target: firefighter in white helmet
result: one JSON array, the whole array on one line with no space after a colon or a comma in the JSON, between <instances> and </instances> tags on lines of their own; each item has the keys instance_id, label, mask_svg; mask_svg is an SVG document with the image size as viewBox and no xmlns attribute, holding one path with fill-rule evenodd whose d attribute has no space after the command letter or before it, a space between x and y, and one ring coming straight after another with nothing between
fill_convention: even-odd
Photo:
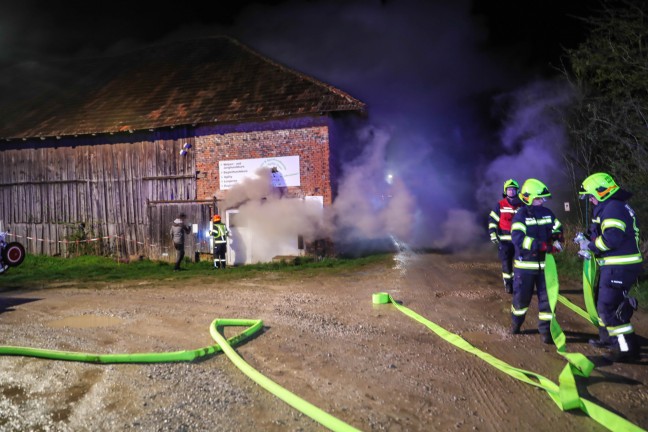
<instances>
[{"instance_id":1,"label":"firefighter in white helmet","mask_svg":"<svg viewBox=\"0 0 648 432\"><path fill-rule=\"evenodd\" d=\"M511 241L511 226L513 217L522 203L518 197L519 184L513 179L509 179L504 182L503 191L503 197L495 206L488 216L488 229L491 241L498 246L498 256L501 261L502 267L502 276L506 293L513 293L513 267L514 247Z\"/></svg>"},{"instance_id":2,"label":"firefighter in white helmet","mask_svg":"<svg viewBox=\"0 0 648 432\"><path fill-rule=\"evenodd\" d=\"M227 238L230 234L226 226L222 223L220 215L216 214L212 218L212 227L209 232L213 239L213 257L214 269L226 269L226 264Z\"/></svg>"},{"instance_id":3,"label":"firefighter in white helmet","mask_svg":"<svg viewBox=\"0 0 648 432\"><path fill-rule=\"evenodd\" d=\"M538 329L544 343L552 345L553 341L550 331L550 323L553 316L548 299L544 274L545 257L547 253L561 252L562 226L551 210L542 205L551 195L545 184L534 178L525 181L520 191L519 196L524 205L517 212L514 217L511 230L513 243L515 248L514 273L514 288L511 311L512 321L511 334L519 334L535 289L538 299Z\"/></svg>"},{"instance_id":4,"label":"firefighter in white helmet","mask_svg":"<svg viewBox=\"0 0 648 432\"><path fill-rule=\"evenodd\" d=\"M608 173L595 173L584 179L579 192L581 199L587 199L594 205L592 223L587 238L580 238L578 242L581 249L593 253L600 267L598 286L597 310L599 315L599 339L591 339L590 344L600 348L606 348L612 351L607 359L616 362L628 362L640 360L639 344L630 321L638 302L628 294L642 272L643 257L639 247L639 228L636 213L626 202L633 194L620 188Z\"/></svg>"}]
</instances>

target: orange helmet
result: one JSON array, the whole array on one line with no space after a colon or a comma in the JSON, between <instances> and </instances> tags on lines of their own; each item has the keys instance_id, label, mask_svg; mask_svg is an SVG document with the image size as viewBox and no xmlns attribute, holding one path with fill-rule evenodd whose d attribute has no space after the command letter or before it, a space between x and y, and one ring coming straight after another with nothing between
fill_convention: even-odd
<instances>
[{"instance_id":1,"label":"orange helmet","mask_svg":"<svg viewBox=\"0 0 648 432\"><path fill-rule=\"evenodd\" d=\"M217 215L213 215L212 220L215 224L216 223L221 221L221 219L220 215L216 214Z\"/></svg>"}]
</instances>

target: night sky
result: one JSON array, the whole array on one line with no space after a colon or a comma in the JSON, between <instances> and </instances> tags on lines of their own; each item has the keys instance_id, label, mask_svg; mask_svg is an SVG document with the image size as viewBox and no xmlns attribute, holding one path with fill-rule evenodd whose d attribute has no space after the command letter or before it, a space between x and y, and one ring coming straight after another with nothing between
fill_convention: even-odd
<instances>
[{"instance_id":1,"label":"night sky","mask_svg":"<svg viewBox=\"0 0 648 432\"><path fill-rule=\"evenodd\" d=\"M502 182L511 176L522 181L528 176L542 178L555 193L561 183L560 152L565 143L564 131L553 113L560 111L570 100L569 90L555 80L563 48L574 48L587 35L580 17L590 16L596 1L571 0L534 2L506 0L394 0L238 1L178 2L168 6L138 2L63 2L43 2L24 0L13 5L3 5L0 15L0 85L6 98L12 86L4 77L22 70L35 70L43 59L54 57L82 57L110 54L159 42L220 34L230 35L272 59L333 85L368 104L368 118L352 138L370 150L371 155L349 155L344 161L356 171L363 170L370 185L358 185L365 193L373 187L377 196L386 190L385 175L391 172L414 198L418 211L419 238L443 236L432 229L442 225L452 211L475 212L474 224L482 225L481 215L500 194Z\"/></svg>"}]
</instances>

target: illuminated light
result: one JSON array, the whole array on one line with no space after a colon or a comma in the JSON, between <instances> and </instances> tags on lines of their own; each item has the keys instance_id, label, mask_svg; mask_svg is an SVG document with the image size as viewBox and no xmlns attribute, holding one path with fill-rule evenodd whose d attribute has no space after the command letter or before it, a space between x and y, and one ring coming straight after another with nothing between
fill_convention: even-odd
<instances>
[{"instance_id":1,"label":"illuminated light","mask_svg":"<svg viewBox=\"0 0 648 432\"><path fill-rule=\"evenodd\" d=\"M390 173L387 174L385 179L388 184L392 184L393 180L393 175Z\"/></svg>"}]
</instances>

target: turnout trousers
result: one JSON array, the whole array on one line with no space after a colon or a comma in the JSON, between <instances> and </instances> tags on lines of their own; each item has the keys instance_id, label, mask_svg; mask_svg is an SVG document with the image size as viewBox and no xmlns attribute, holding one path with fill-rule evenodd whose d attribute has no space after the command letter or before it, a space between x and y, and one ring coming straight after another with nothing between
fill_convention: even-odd
<instances>
[{"instance_id":1,"label":"turnout trousers","mask_svg":"<svg viewBox=\"0 0 648 432\"><path fill-rule=\"evenodd\" d=\"M513 293L513 260L515 252L514 246L512 242L508 241L501 241L498 246L498 256L501 261L502 267L502 276L505 289L507 293Z\"/></svg>"},{"instance_id":2,"label":"turnout trousers","mask_svg":"<svg viewBox=\"0 0 648 432\"><path fill-rule=\"evenodd\" d=\"M515 328L519 329L525 321L526 315L535 289L538 300L538 327L539 333L543 336L550 337L550 323L552 315L547 294L544 271L536 270L523 270L515 268L514 273L514 283L512 303L512 323Z\"/></svg>"},{"instance_id":3,"label":"turnout trousers","mask_svg":"<svg viewBox=\"0 0 648 432\"><path fill-rule=\"evenodd\" d=\"M219 243L215 242L213 250L214 268L220 268L224 269L226 266L226 252L227 246L225 242Z\"/></svg>"},{"instance_id":4,"label":"turnout trousers","mask_svg":"<svg viewBox=\"0 0 648 432\"><path fill-rule=\"evenodd\" d=\"M627 298L629 291L637 281L641 270L624 266L601 266L598 287L597 311L604 327L599 327L600 339L610 343L612 349L622 352L637 352L638 348L635 338L633 327L630 322L633 312L633 308L629 306Z\"/></svg>"}]
</instances>

